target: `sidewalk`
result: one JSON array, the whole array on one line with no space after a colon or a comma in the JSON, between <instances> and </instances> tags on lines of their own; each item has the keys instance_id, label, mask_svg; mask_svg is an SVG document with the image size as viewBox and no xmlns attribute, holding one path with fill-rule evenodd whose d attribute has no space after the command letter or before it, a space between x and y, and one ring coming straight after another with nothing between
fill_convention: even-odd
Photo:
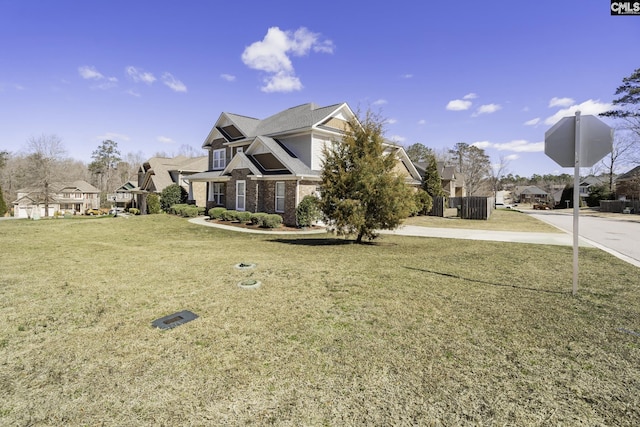
<instances>
[{"instance_id":1,"label":"sidewalk","mask_svg":"<svg viewBox=\"0 0 640 427\"><path fill-rule=\"evenodd\" d=\"M571 234L565 233L516 232L466 229L424 227L406 225L408 226L402 226L395 230L381 230L380 234L394 234L398 235L428 237L493 241L523 243L552 245L573 246L573 238ZM593 245L581 238L579 240L579 246L584 247L593 247Z\"/></svg>"},{"instance_id":2,"label":"sidewalk","mask_svg":"<svg viewBox=\"0 0 640 427\"><path fill-rule=\"evenodd\" d=\"M408 226L402 226L395 230L380 230L379 234L390 234L410 236L442 238L494 241L551 245L572 246L573 244L572 236L566 233L515 232L446 228L438 228L415 226L406 225ZM266 234L286 234L290 235L323 234L327 232L325 230L293 231L266 231L245 229L211 222L207 221L205 217L199 217L188 220L191 223L240 232ZM579 245L583 247L592 247L594 246L580 238Z\"/></svg>"}]
</instances>

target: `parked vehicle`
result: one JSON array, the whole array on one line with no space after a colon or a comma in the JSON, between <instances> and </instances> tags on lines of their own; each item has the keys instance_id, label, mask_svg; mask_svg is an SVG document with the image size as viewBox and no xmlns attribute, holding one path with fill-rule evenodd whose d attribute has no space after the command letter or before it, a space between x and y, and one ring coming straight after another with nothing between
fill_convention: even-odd
<instances>
[{"instance_id":1,"label":"parked vehicle","mask_svg":"<svg viewBox=\"0 0 640 427\"><path fill-rule=\"evenodd\" d=\"M85 215L91 215L89 216L97 215L101 215L101 211L98 209L87 209L85 213Z\"/></svg>"}]
</instances>

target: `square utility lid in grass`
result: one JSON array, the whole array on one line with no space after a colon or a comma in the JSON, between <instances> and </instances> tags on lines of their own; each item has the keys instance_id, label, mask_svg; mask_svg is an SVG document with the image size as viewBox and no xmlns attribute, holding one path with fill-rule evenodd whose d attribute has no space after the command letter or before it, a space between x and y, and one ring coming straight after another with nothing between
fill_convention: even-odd
<instances>
[{"instance_id":1,"label":"square utility lid in grass","mask_svg":"<svg viewBox=\"0 0 640 427\"><path fill-rule=\"evenodd\" d=\"M196 319L198 316L192 312L187 310L184 310L158 319L152 322L152 326L157 327L161 329L170 329Z\"/></svg>"}]
</instances>

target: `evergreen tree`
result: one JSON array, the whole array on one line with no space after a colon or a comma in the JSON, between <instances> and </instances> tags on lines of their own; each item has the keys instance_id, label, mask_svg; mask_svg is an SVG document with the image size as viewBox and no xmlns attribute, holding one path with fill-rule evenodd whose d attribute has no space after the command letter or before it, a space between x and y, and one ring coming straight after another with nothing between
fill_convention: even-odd
<instances>
[{"instance_id":1,"label":"evergreen tree","mask_svg":"<svg viewBox=\"0 0 640 427\"><path fill-rule=\"evenodd\" d=\"M324 160L321 174L322 180L322 195L319 203L326 221L341 235L356 235L356 242L360 243L363 238L374 239L377 235L375 231L381 229L394 229L414 210L414 200L411 189L406 185L403 176L398 176L394 171L398 158L392 153L385 153L385 147L383 143L383 121L371 112L367 112L362 123L356 119L351 119L342 140L333 142L324 149Z\"/></svg>"},{"instance_id":2,"label":"evergreen tree","mask_svg":"<svg viewBox=\"0 0 640 427\"><path fill-rule=\"evenodd\" d=\"M112 177L115 177L114 172L117 168L118 163L122 161L117 145L117 143L111 140L104 140L98 148L92 152L92 157L93 161L89 164L88 169L97 179L98 187L104 192L112 191L115 187Z\"/></svg>"},{"instance_id":3,"label":"evergreen tree","mask_svg":"<svg viewBox=\"0 0 640 427\"><path fill-rule=\"evenodd\" d=\"M7 210L7 206L5 202L3 193L2 188L0 185L0 217L4 216L6 214Z\"/></svg>"},{"instance_id":4,"label":"evergreen tree","mask_svg":"<svg viewBox=\"0 0 640 427\"><path fill-rule=\"evenodd\" d=\"M617 88L615 95L620 96L613 100L614 109L608 111L600 114L600 116L622 119L627 123L629 129L636 134L640 138L640 68L637 68L630 76L623 78L623 84Z\"/></svg>"},{"instance_id":5,"label":"evergreen tree","mask_svg":"<svg viewBox=\"0 0 640 427\"><path fill-rule=\"evenodd\" d=\"M442 186L442 182L441 177L438 171L436 158L434 154L429 154L427 158L427 166L425 169L425 175L423 180L422 187L431 197L441 197L445 196L444 188L443 190Z\"/></svg>"},{"instance_id":6,"label":"evergreen tree","mask_svg":"<svg viewBox=\"0 0 640 427\"><path fill-rule=\"evenodd\" d=\"M433 151L429 148L425 146L421 143L415 143L406 148L406 153L412 162L426 162L429 156L433 155Z\"/></svg>"}]
</instances>

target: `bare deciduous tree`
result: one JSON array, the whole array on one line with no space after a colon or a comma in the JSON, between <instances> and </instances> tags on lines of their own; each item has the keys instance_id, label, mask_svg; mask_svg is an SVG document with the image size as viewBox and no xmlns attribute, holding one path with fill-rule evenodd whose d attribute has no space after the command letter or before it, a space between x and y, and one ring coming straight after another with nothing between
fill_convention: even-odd
<instances>
[{"instance_id":1,"label":"bare deciduous tree","mask_svg":"<svg viewBox=\"0 0 640 427\"><path fill-rule=\"evenodd\" d=\"M60 180L62 170L61 165L66 155L66 151L60 138L55 135L44 135L29 138L26 145L28 168L25 172L26 183L29 185L41 195L41 200L44 204L45 217L49 216L50 185L54 182Z\"/></svg>"}]
</instances>

